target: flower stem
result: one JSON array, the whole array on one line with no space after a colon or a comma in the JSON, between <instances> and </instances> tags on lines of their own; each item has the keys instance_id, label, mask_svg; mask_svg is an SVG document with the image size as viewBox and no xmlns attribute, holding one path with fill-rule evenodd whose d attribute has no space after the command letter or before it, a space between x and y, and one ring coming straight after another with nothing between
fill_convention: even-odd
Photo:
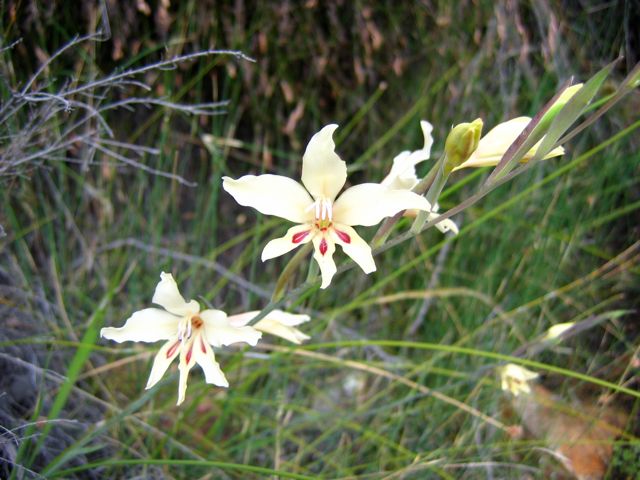
<instances>
[{"instance_id":1,"label":"flower stem","mask_svg":"<svg viewBox=\"0 0 640 480\"><path fill-rule=\"evenodd\" d=\"M271 299L272 302L279 300L284 294L286 285L300 264L308 255L312 248L312 243L308 242L301 247L286 265L279 277L276 283Z\"/></svg>"}]
</instances>

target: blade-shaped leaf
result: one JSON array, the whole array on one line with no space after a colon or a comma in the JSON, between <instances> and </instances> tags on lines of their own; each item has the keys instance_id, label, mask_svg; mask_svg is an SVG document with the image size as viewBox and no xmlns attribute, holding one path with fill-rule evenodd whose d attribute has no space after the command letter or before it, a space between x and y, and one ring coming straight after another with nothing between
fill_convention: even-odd
<instances>
[{"instance_id":1,"label":"blade-shaped leaf","mask_svg":"<svg viewBox=\"0 0 640 480\"><path fill-rule=\"evenodd\" d=\"M584 86L572 97L560 111L553 120L546 135L542 141L534 156L531 160L532 163L541 159L553 149L560 138L585 110L611 72L618 60L618 58L603 68L584 84Z\"/></svg>"},{"instance_id":2,"label":"blade-shaped leaf","mask_svg":"<svg viewBox=\"0 0 640 480\"><path fill-rule=\"evenodd\" d=\"M536 114L510 147L507 150L498 164L484 184L490 184L501 177L507 174L544 135L549 125L550 115L548 115L553 107L566 89L570 87L572 82L570 78L549 102Z\"/></svg>"}]
</instances>

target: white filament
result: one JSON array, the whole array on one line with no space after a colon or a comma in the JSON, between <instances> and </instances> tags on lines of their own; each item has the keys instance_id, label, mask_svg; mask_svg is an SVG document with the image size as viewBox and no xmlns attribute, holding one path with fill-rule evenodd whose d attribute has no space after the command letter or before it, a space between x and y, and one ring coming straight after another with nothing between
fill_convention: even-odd
<instances>
[{"instance_id":1,"label":"white filament","mask_svg":"<svg viewBox=\"0 0 640 480\"><path fill-rule=\"evenodd\" d=\"M316 220L327 220L332 221L333 218L332 201L328 199L324 198L319 198L309 205L305 211L309 211L315 209L315 216Z\"/></svg>"}]
</instances>

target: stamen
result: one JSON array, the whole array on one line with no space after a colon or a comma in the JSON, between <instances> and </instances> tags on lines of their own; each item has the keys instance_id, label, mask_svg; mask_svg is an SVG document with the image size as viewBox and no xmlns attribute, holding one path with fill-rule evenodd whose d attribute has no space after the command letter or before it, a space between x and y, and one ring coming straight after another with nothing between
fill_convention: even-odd
<instances>
[{"instance_id":1,"label":"stamen","mask_svg":"<svg viewBox=\"0 0 640 480\"><path fill-rule=\"evenodd\" d=\"M292 236L292 243L296 244L299 243L307 237L310 232L310 230L306 230L308 231L304 231L296 233Z\"/></svg>"},{"instance_id":2,"label":"stamen","mask_svg":"<svg viewBox=\"0 0 640 480\"><path fill-rule=\"evenodd\" d=\"M167 351L166 356L167 358L171 358L174 354L181 343L181 340L177 340Z\"/></svg>"},{"instance_id":3,"label":"stamen","mask_svg":"<svg viewBox=\"0 0 640 480\"><path fill-rule=\"evenodd\" d=\"M349 235L345 232L339 230L334 227L334 230L337 235L340 239L341 240L346 243L349 244L351 243L351 239Z\"/></svg>"},{"instance_id":4,"label":"stamen","mask_svg":"<svg viewBox=\"0 0 640 480\"><path fill-rule=\"evenodd\" d=\"M328 247L325 237L324 239L323 237L319 245L320 254L324 256L326 254Z\"/></svg>"},{"instance_id":5,"label":"stamen","mask_svg":"<svg viewBox=\"0 0 640 480\"><path fill-rule=\"evenodd\" d=\"M326 214L329 220L332 221L332 202L328 199L324 199L323 201Z\"/></svg>"},{"instance_id":6,"label":"stamen","mask_svg":"<svg viewBox=\"0 0 640 480\"><path fill-rule=\"evenodd\" d=\"M320 210L321 208L320 201L317 200L315 203L315 215L316 219L320 218Z\"/></svg>"}]
</instances>

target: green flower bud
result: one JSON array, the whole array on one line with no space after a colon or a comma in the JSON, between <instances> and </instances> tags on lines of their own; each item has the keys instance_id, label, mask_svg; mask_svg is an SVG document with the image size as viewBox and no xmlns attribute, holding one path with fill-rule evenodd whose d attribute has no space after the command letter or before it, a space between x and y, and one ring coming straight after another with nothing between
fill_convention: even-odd
<instances>
[{"instance_id":1,"label":"green flower bud","mask_svg":"<svg viewBox=\"0 0 640 480\"><path fill-rule=\"evenodd\" d=\"M445 144L445 151L446 159L444 169L447 175L455 168L463 163L471 156L478 146L482 131L483 121L479 118L470 123L462 123L457 125L452 129L447 138Z\"/></svg>"}]
</instances>

